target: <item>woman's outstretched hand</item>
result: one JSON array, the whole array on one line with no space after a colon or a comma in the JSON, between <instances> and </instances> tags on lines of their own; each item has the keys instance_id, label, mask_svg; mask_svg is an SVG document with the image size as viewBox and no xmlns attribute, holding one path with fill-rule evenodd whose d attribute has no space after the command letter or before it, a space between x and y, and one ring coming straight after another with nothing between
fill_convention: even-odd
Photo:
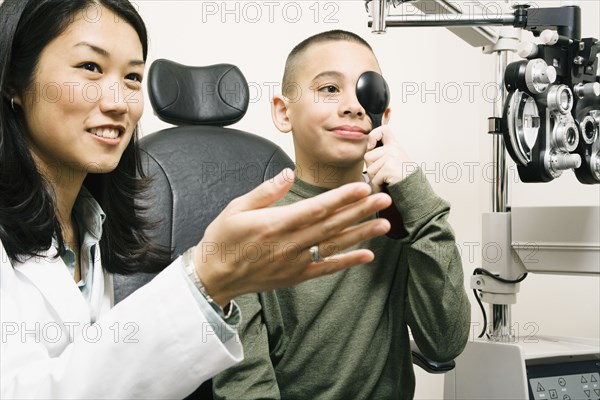
<instances>
[{"instance_id":1,"label":"woman's outstretched hand","mask_svg":"<svg viewBox=\"0 0 600 400\"><path fill-rule=\"evenodd\" d=\"M360 249L342 253L347 248L374 237L384 235L391 227L386 219L374 219L360 222L391 205L391 198L383 193L372 195L370 186L365 183L351 183L309 199L285 206L268 207L287 193L293 182L293 172L287 169L247 194L233 200L207 228L203 238L193 251L193 259L199 276L207 291L215 301L223 306L235 297L245 293L266 291L297 284L306 280L372 261L374 256L370 250ZM317 244L323 261L313 262L308 249Z\"/></svg>"}]
</instances>

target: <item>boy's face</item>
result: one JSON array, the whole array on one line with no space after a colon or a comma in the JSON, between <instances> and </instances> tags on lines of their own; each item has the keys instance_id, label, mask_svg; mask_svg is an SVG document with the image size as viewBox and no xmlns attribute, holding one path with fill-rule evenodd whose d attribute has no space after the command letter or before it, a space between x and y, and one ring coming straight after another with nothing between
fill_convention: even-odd
<instances>
[{"instance_id":1,"label":"boy's face","mask_svg":"<svg viewBox=\"0 0 600 400\"><path fill-rule=\"evenodd\" d=\"M367 135L372 128L370 119L356 97L356 84L361 74L367 71L381 72L374 54L368 48L358 43L342 41L331 41L310 46L300 57L296 71L293 77L293 85L288 92L287 116L289 120L289 126L293 132L296 156L296 161L306 167L311 167L319 163L344 168L356 167L357 163L362 164L367 144Z\"/></svg>"}]
</instances>

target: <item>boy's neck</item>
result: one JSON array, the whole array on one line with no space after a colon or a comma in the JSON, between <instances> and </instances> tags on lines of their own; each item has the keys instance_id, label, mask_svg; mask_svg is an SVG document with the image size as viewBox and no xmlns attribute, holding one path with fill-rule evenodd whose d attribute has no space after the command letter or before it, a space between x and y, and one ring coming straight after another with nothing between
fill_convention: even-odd
<instances>
[{"instance_id":1,"label":"boy's neck","mask_svg":"<svg viewBox=\"0 0 600 400\"><path fill-rule=\"evenodd\" d=\"M359 164L349 167L341 167L330 164L318 163L304 163L298 159L296 164L295 177L314 186L330 189L336 188L348 183L357 182L364 182L363 173L363 165Z\"/></svg>"}]
</instances>

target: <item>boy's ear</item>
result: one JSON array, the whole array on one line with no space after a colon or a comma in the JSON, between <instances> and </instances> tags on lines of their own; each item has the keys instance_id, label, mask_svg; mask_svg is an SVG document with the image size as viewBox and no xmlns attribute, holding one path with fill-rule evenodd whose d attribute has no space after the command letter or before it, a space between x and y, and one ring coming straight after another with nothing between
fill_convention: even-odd
<instances>
[{"instance_id":1,"label":"boy's ear","mask_svg":"<svg viewBox=\"0 0 600 400\"><path fill-rule=\"evenodd\" d=\"M382 121L382 123L386 125L388 124L391 117L391 108L388 107L384 113Z\"/></svg>"},{"instance_id":2,"label":"boy's ear","mask_svg":"<svg viewBox=\"0 0 600 400\"><path fill-rule=\"evenodd\" d=\"M271 108L272 114L272 118L275 125L278 130L284 133L289 133L292 129L292 125L288 115L288 100L285 96L279 95L275 95L272 100L272 104Z\"/></svg>"}]
</instances>

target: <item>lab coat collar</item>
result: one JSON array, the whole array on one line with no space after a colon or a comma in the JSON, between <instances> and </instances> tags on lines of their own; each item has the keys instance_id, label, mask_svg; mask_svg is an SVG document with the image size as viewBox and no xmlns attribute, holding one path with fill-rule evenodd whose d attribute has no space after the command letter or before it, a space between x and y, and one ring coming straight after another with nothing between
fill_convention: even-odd
<instances>
[{"instance_id":1,"label":"lab coat collar","mask_svg":"<svg viewBox=\"0 0 600 400\"><path fill-rule=\"evenodd\" d=\"M67 324L72 323L84 324L90 322L90 306L84 298L77 285L68 271L61 257L57 257L57 251L51 246L47 251L39 256L31 258L22 263L15 263L14 268L28 278L40 291L44 296L50 305L56 312L62 321Z\"/></svg>"},{"instance_id":2,"label":"lab coat collar","mask_svg":"<svg viewBox=\"0 0 600 400\"><path fill-rule=\"evenodd\" d=\"M15 263L14 268L23 274L36 286L56 312L63 323L78 323L82 325L93 322L111 307L114 301L113 293L112 278L102 267L100 249L98 245L94 255L93 285L90 297L90 303L85 299L61 257L57 256L56 244L54 242L50 248L36 257L31 258L22 263ZM82 188L74 206L79 219L84 225L84 230L98 241L102 234L102 225L106 217L102 209L86 188Z\"/></svg>"}]
</instances>

